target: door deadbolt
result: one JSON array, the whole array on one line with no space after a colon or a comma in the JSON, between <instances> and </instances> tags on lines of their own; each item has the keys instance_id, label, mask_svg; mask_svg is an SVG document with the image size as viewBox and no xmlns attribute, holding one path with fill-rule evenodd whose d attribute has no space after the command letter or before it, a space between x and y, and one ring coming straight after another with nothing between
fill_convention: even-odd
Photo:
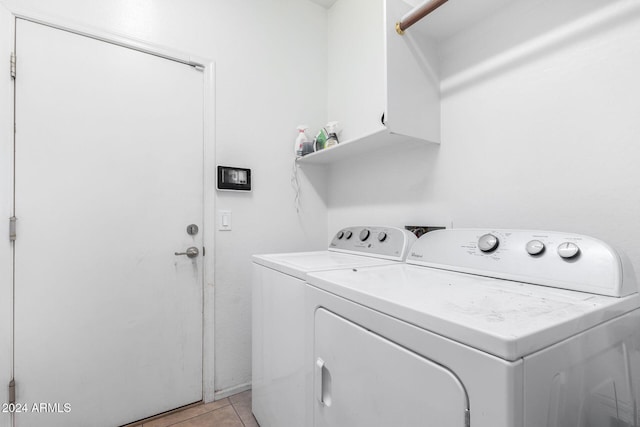
<instances>
[{"instance_id":1,"label":"door deadbolt","mask_svg":"<svg viewBox=\"0 0 640 427\"><path fill-rule=\"evenodd\" d=\"M187 226L186 230L189 235L195 235L198 233L199 229L197 225L195 224L191 224Z\"/></svg>"},{"instance_id":2,"label":"door deadbolt","mask_svg":"<svg viewBox=\"0 0 640 427\"><path fill-rule=\"evenodd\" d=\"M197 247L190 247L184 252L175 252L175 254L176 256L181 255L185 255L189 258L194 258L198 256L199 255L199 251Z\"/></svg>"}]
</instances>

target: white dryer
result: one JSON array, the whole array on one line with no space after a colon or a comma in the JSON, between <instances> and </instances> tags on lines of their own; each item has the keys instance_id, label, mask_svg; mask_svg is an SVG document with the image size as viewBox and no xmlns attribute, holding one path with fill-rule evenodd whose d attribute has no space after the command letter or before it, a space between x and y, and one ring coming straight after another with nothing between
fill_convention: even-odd
<instances>
[{"instance_id":1,"label":"white dryer","mask_svg":"<svg viewBox=\"0 0 640 427\"><path fill-rule=\"evenodd\" d=\"M456 229L431 232L420 238L411 249L406 263L379 267L352 268L308 274L307 303L310 363L314 370L313 427L437 426L442 427L592 427L640 425L640 309L640 300L633 270L628 261L604 242L585 236L555 232Z\"/></svg>"},{"instance_id":2,"label":"white dryer","mask_svg":"<svg viewBox=\"0 0 640 427\"><path fill-rule=\"evenodd\" d=\"M397 263L405 259L409 248L417 239L410 231L392 227L371 227L361 226L342 229L334 237L325 251L254 255L253 261L252 306L252 410L261 427L302 427L311 424L312 396L308 394L311 381L311 371L304 367L309 355L305 355L305 340L310 339L305 334L305 287L306 273L335 269L380 266Z\"/></svg>"}]
</instances>

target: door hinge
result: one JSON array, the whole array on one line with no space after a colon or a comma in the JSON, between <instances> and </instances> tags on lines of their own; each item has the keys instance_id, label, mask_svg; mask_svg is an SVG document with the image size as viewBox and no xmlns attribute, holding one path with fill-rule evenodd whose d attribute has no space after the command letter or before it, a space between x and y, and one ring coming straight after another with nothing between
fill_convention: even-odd
<instances>
[{"instance_id":1,"label":"door hinge","mask_svg":"<svg viewBox=\"0 0 640 427\"><path fill-rule=\"evenodd\" d=\"M465 427L470 427L470 411L469 409L465 409Z\"/></svg>"},{"instance_id":2,"label":"door hinge","mask_svg":"<svg viewBox=\"0 0 640 427\"><path fill-rule=\"evenodd\" d=\"M9 240L11 241L15 241L16 239L16 223L17 217L13 216L8 219L10 219L9 234Z\"/></svg>"},{"instance_id":3,"label":"door hinge","mask_svg":"<svg viewBox=\"0 0 640 427\"><path fill-rule=\"evenodd\" d=\"M205 246L204 248L203 246L202 256L204 257L206 252Z\"/></svg>"},{"instance_id":4,"label":"door hinge","mask_svg":"<svg viewBox=\"0 0 640 427\"><path fill-rule=\"evenodd\" d=\"M12 52L10 56L10 74L12 79L15 79L16 77L16 57L15 53Z\"/></svg>"},{"instance_id":5,"label":"door hinge","mask_svg":"<svg viewBox=\"0 0 640 427\"><path fill-rule=\"evenodd\" d=\"M9 404L15 404L16 400L15 395L15 381L13 378L9 383Z\"/></svg>"}]
</instances>

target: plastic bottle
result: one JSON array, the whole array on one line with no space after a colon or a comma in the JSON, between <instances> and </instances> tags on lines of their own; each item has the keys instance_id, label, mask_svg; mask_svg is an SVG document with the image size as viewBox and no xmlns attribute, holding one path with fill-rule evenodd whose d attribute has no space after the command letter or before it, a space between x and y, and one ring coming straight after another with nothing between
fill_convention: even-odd
<instances>
[{"instance_id":1,"label":"plastic bottle","mask_svg":"<svg viewBox=\"0 0 640 427\"><path fill-rule=\"evenodd\" d=\"M299 125L297 128L299 132L295 142L294 150L296 157L302 157L303 153L304 144L310 142L305 132L308 126L304 125Z\"/></svg>"},{"instance_id":2,"label":"plastic bottle","mask_svg":"<svg viewBox=\"0 0 640 427\"><path fill-rule=\"evenodd\" d=\"M328 135L325 129L321 128L316 136L314 140L314 151L319 151L325 148L326 140L327 142Z\"/></svg>"},{"instance_id":3,"label":"plastic bottle","mask_svg":"<svg viewBox=\"0 0 640 427\"><path fill-rule=\"evenodd\" d=\"M329 136L325 144L325 147L328 148L332 147L338 144L339 143L337 135L337 131L336 131L338 123L337 121L331 121L333 122L329 122L326 126L327 132Z\"/></svg>"}]
</instances>

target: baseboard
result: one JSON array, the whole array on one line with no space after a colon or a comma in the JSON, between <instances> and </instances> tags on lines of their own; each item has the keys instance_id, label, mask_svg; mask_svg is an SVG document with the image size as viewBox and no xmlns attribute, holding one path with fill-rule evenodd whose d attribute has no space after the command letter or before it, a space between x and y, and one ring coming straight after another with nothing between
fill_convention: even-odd
<instances>
[{"instance_id":1,"label":"baseboard","mask_svg":"<svg viewBox=\"0 0 640 427\"><path fill-rule=\"evenodd\" d=\"M240 393L247 390L251 389L251 383L246 383L222 390L219 390L214 393L214 400L218 400L223 399L232 395Z\"/></svg>"}]
</instances>

